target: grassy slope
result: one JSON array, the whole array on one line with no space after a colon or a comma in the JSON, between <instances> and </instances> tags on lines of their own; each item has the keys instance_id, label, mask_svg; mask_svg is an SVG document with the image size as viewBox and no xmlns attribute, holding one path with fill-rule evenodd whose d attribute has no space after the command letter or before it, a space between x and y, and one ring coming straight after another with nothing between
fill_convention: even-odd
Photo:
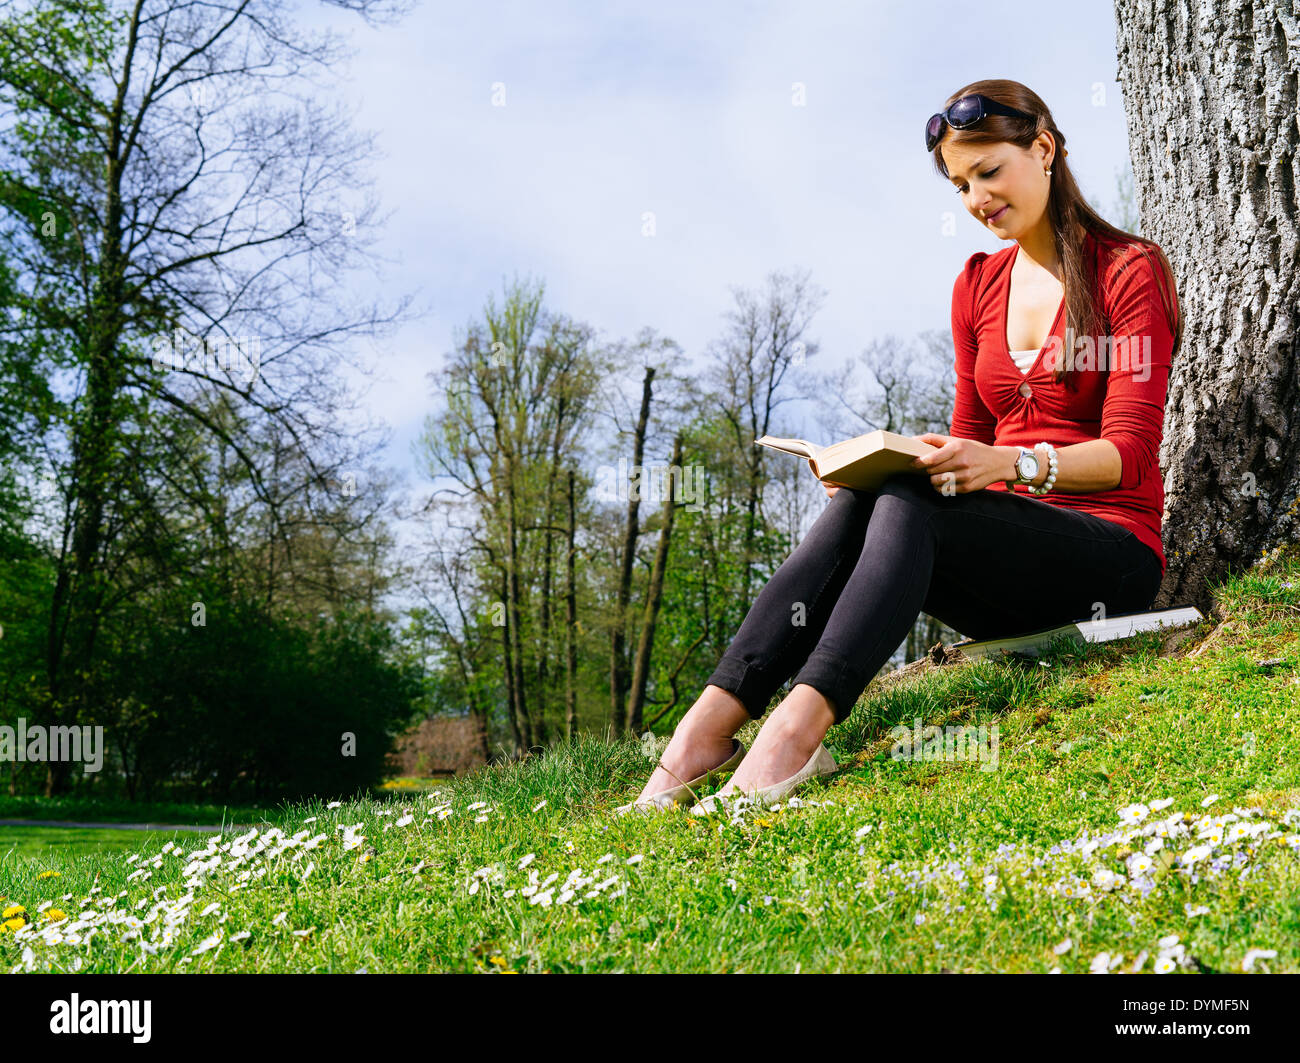
<instances>
[{"instance_id":1,"label":"grassy slope","mask_svg":"<svg viewBox=\"0 0 1300 1063\"><path fill-rule=\"evenodd\" d=\"M807 784L792 805L703 820L683 813L623 818L610 810L637 793L650 765L633 740L611 746L588 737L519 764L484 770L430 794L301 809L278 820L285 833L304 832L291 847L234 858L228 849L189 860L211 837L181 839L188 853L97 854L46 865L10 856L0 861L0 906L22 905L34 927L0 934L0 969L340 971L839 971L1087 971L1093 964L1129 968L1240 971L1250 948L1277 950L1255 970L1300 971L1300 550L1232 579L1218 594L1221 615L1174 638L1151 633L1101 647L1062 643L1042 664L984 661L921 670L897 682L873 684L853 715L827 737L846 768L831 780ZM887 728L918 716L928 723L998 723L998 764L894 760ZM1107 888L1106 874L1128 873L1130 850L1151 869ZM47 901L67 912L55 931L39 907ZM1120 810L1136 803L1136 826L1121 823ZM345 848L343 827L354 825L361 840Z\"/></svg>"}]
</instances>

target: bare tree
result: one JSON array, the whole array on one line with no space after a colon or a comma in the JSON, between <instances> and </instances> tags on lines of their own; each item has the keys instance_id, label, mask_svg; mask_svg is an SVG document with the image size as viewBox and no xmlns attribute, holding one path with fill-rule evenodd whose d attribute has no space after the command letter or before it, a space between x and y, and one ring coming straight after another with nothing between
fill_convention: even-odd
<instances>
[{"instance_id":1,"label":"bare tree","mask_svg":"<svg viewBox=\"0 0 1300 1063\"><path fill-rule=\"evenodd\" d=\"M806 337L812 319L824 300L825 292L811 283L809 271L769 274L764 291L756 295L738 287L731 289L735 305L728 314L729 331L713 345L712 355L717 361L705 378L714 387L730 436L743 498L744 514L742 601L750 601L761 517L759 508L766 476L767 448L755 446L753 441L770 432L778 407L798 397L787 379L793 367L801 366L819 350L819 344Z\"/></svg>"},{"instance_id":2,"label":"bare tree","mask_svg":"<svg viewBox=\"0 0 1300 1063\"><path fill-rule=\"evenodd\" d=\"M868 343L857 361L830 375L820 390L837 398L836 439L879 430L914 436L927 432L949 434L955 391L952 336L948 330L926 330L910 341L890 334ZM954 642L959 634L937 619L922 612L899 649L884 666L885 670L919 657L935 643L947 639ZM904 662L895 662L900 653Z\"/></svg>"},{"instance_id":3,"label":"bare tree","mask_svg":"<svg viewBox=\"0 0 1300 1063\"><path fill-rule=\"evenodd\" d=\"M892 334L870 341L854 362L828 374L817 390L834 403L834 430L837 438L881 430L907 435L948 431L955 390L952 369L952 338L947 331L929 330L910 342Z\"/></svg>"}]
</instances>

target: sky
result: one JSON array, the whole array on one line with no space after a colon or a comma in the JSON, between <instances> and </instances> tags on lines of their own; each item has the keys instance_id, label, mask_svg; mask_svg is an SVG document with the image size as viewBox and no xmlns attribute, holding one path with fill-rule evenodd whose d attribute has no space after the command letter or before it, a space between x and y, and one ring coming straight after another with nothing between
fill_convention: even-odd
<instances>
[{"instance_id":1,"label":"sky","mask_svg":"<svg viewBox=\"0 0 1300 1063\"><path fill-rule=\"evenodd\" d=\"M952 284L969 255L1006 246L965 212L951 184L934 172L923 142L924 123L957 87L980 78L1011 78L1031 87L1052 110L1084 194L1102 215L1114 219L1118 171L1128 166L1127 129L1117 71L1113 4L1094 0L1068 5L991 0L978 6L951 0L851 3L513 3L478 0L472 4L422 3L395 25L372 27L353 14L310 2L297 7L300 22L342 32L355 54L335 72L337 97L351 110L355 130L374 133L382 158L371 167L382 212L392 211L373 250L388 260L381 274L356 278L381 298L408 292L429 311L382 342L357 340L376 372L365 405L393 430L386 461L421 487L410 445L437 401L425 374L440 365L466 326L513 275L544 280L546 306L594 326L607 340L628 339L649 325L697 358L723 330L732 285L758 290L772 270L807 269L828 295L811 328L822 370L853 360L871 339L949 327ZM815 425L789 424L781 431L819 441Z\"/></svg>"}]
</instances>

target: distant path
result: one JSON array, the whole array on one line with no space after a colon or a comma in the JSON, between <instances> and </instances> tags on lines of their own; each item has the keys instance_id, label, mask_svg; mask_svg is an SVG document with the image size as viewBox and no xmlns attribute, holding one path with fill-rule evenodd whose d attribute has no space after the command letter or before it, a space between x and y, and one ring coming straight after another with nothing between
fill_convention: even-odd
<instances>
[{"instance_id":1,"label":"distant path","mask_svg":"<svg viewBox=\"0 0 1300 1063\"><path fill-rule=\"evenodd\" d=\"M230 830L249 830L251 825L228 824L224 826L210 825L176 825L168 824L91 822L15 819L0 819L0 826L58 827L65 828L134 830L159 832L174 831L203 832L213 832L218 833Z\"/></svg>"}]
</instances>

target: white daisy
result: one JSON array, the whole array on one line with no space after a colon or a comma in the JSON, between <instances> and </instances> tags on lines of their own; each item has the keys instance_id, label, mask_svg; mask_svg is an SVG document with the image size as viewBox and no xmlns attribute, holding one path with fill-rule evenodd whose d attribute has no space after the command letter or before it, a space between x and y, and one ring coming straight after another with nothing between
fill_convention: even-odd
<instances>
[{"instance_id":1,"label":"white daisy","mask_svg":"<svg viewBox=\"0 0 1300 1063\"><path fill-rule=\"evenodd\" d=\"M1259 959L1274 959L1277 955L1276 950L1251 948L1246 953L1242 962L1242 971L1249 972L1253 970L1254 963Z\"/></svg>"},{"instance_id":2,"label":"white daisy","mask_svg":"<svg viewBox=\"0 0 1300 1063\"><path fill-rule=\"evenodd\" d=\"M1150 857L1143 853L1134 853L1127 859L1127 864L1130 875L1140 875L1144 874L1152 868L1154 864Z\"/></svg>"}]
</instances>

